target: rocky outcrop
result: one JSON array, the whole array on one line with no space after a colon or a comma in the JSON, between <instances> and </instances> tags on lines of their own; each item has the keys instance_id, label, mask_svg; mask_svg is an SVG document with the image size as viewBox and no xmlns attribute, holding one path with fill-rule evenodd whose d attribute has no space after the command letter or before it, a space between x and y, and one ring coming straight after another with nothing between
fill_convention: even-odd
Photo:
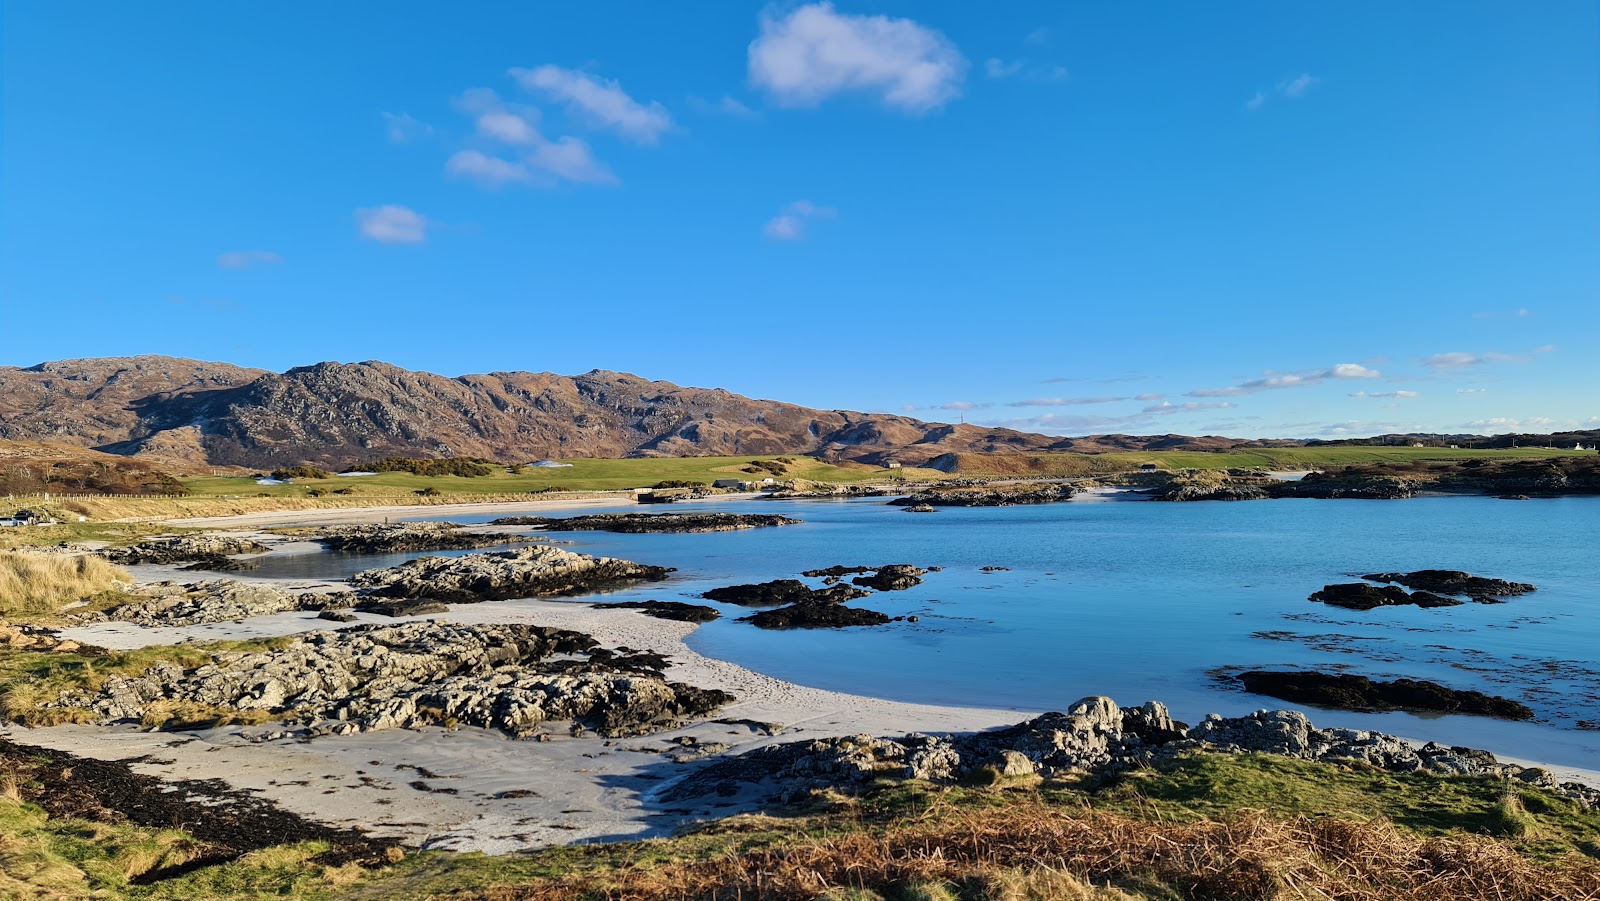
<instances>
[{"instance_id":1,"label":"rocky outcrop","mask_svg":"<svg viewBox=\"0 0 1600 901\"><path fill-rule=\"evenodd\" d=\"M1310 595L1309 600L1348 609L1361 610L1371 610L1379 607L1412 605L1425 608L1456 606L1463 604L1462 600L1442 596L1425 591L1409 593L1403 589L1392 586L1378 587L1363 583L1330 584Z\"/></svg>"},{"instance_id":2,"label":"rocky outcrop","mask_svg":"<svg viewBox=\"0 0 1600 901\"><path fill-rule=\"evenodd\" d=\"M69 639L61 639L53 629L29 624L11 624L0 622L0 647L13 650L89 654L91 647Z\"/></svg>"},{"instance_id":3,"label":"rocky outcrop","mask_svg":"<svg viewBox=\"0 0 1600 901\"><path fill-rule=\"evenodd\" d=\"M988 507L1055 503L1071 500L1077 489L1070 485L1047 483L1024 483L996 485L981 484L957 487L945 487L923 490L909 496L890 500L891 505L906 507L928 506L935 507Z\"/></svg>"},{"instance_id":4,"label":"rocky outcrop","mask_svg":"<svg viewBox=\"0 0 1600 901\"><path fill-rule=\"evenodd\" d=\"M342 553L369 554L426 552L430 551L478 549L514 543L528 539L501 534L468 531L458 524L443 522L421 522L394 524L369 524L315 529L310 536L331 551Z\"/></svg>"},{"instance_id":5,"label":"rocky outcrop","mask_svg":"<svg viewBox=\"0 0 1600 901\"><path fill-rule=\"evenodd\" d=\"M1265 499L1273 496L1268 492L1272 484L1271 479L1253 474L1243 475L1211 470L1188 470L1170 474L1160 474L1155 477L1161 481L1151 494L1152 501L1186 502L1212 500L1232 501Z\"/></svg>"},{"instance_id":6,"label":"rocky outcrop","mask_svg":"<svg viewBox=\"0 0 1600 901\"><path fill-rule=\"evenodd\" d=\"M806 602L763 611L739 619L740 622L748 622L760 628L777 630L827 628L881 625L894 621L890 616L877 611L824 602Z\"/></svg>"},{"instance_id":7,"label":"rocky outcrop","mask_svg":"<svg viewBox=\"0 0 1600 901\"><path fill-rule=\"evenodd\" d=\"M799 580L784 579L754 584L744 584L717 588L704 592L701 596L706 599L748 607L768 607L788 604L825 605L834 605L869 596L870 592L844 585L834 585L821 589L814 589Z\"/></svg>"},{"instance_id":8,"label":"rocky outcrop","mask_svg":"<svg viewBox=\"0 0 1600 901\"><path fill-rule=\"evenodd\" d=\"M646 514L642 513L611 513L562 518L525 516L509 517L493 520L490 525L535 527L549 531L601 531L621 533L706 533L800 524L802 520L774 514L690 513Z\"/></svg>"},{"instance_id":9,"label":"rocky outcrop","mask_svg":"<svg viewBox=\"0 0 1600 901\"><path fill-rule=\"evenodd\" d=\"M870 575L856 577L851 580L853 584L879 591L891 591L908 589L922 583L922 577L929 571L909 564L891 564L882 566Z\"/></svg>"},{"instance_id":10,"label":"rocky outcrop","mask_svg":"<svg viewBox=\"0 0 1600 901\"><path fill-rule=\"evenodd\" d=\"M903 512L916 513L930 513L937 512L937 508L929 504L923 503L916 503L904 508Z\"/></svg>"},{"instance_id":11,"label":"rocky outcrop","mask_svg":"<svg viewBox=\"0 0 1600 901\"><path fill-rule=\"evenodd\" d=\"M1237 676L1247 691L1294 702L1337 709L1360 711L1407 711L1469 714L1513 720L1532 720L1533 711L1520 702L1475 691L1451 689L1430 681L1403 679L1385 682L1349 674L1332 674L1310 671L1247 671Z\"/></svg>"},{"instance_id":12,"label":"rocky outcrop","mask_svg":"<svg viewBox=\"0 0 1600 901\"><path fill-rule=\"evenodd\" d=\"M1119 708L1110 698L1093 697L1080 700L1064 713L1048 713L1011 727L972 734L947 736L911 735L889 739L867 735L796 742L765 747L712 764L678 783L664 794L668 802L708 796L728 787L754 787L755 793L774 801L804 801L816 790L859 791L882 779L919 779L937 782L984 781L1023 777L1113 776L1133 769L1168 763L1196 751L1269 754L1335 763L1356 763L1393 772L1419 772L1512 779L1550 789L1590 807L1600 806L1600 790L1578 783L1561 783L1545 771L1501 763L1489 752L1430 744L1418 747L1388 734L1348 729L1316 729L1304 714L1292 711L1261 711L1244 717L1226 718L1213 714L1192 728L1173 720L1164 705L1153 701L1138 707Z\"/></svg>"},{"instance_id":13,"label":"rocky outcrop","mask_svg":"<svg viewBox=\"0 0 1600 901\"><path fill-rule=\"evenodd\" d=\"M422 557L391 568L363 572L351 579L351 583L378 596L392 598L424 598L453 603L586 594L666 578L672 569L604 557L595 557L543 545L502 552L451 557Z\"/></svg>"},{"instance_id":14,"label":"rocky outcrop","mask_svg":"<svg viewBox=\"0 0 1600 901\"><path fill-rule=\"evenodd\" d=\"M238 621L254 617L299 610L332 610L351 607L356 599L350 592L290 592L268 584L242 582L234 579L213 579L188 583L166 581L140 586L128 592L130 601L99 613L79 618L84 621L119 621L154 627L174 627Z\"/></svg>"},{"instance_id":15,"label":"rocky outcrop","mask_svg":"<svg viewBox=\"0 0 1600 901\"><path fill-rule=\"evenodd\" d=\"M701 623L712 621L720 617L720 612L713 607L676 602L669 602L654 600L643 601L600 603L593 605L595 609L634 609L646 615L661 619L686 622Z\"/></svg>"},{"instance_id":16,"label":"rocky outcrop","mask_svg":"<svg viewBox=\"0 0 1600 901\"><path fill-rule=\"evenodd\" d=\"M1368 581L1400 584L1420 591L1467 596L1475 600L1493 599L1526 594L1538 590L1535 585L1477 576L1462 571L1442 570L1422 570L1408 573L1377 573L1360 576Z\"/></svg>"},{"instance_id":17,"label":"rocky outcrop","mask_svg":"<svg viewBox=\"0 0 1600 901\"><path fill-rule=\"evenodd\" d=\"M192 534L146 539L128 546L106 548L98 552L110 562L120 565L168 564L183 563L219 563L226 566L228 557L233 555L263 553L269 550L267 546L254 540L225 535Z\"/></svg>"},{"instance_id":18,"label":"rocky outcrop","mask_svg":"<svg viewBox=\"0 0 1600 901\"><path fill-rule=\"evenodd\" d=\"M309 633L280 648L254 653L225 654L191 671L166 661L135 677L107 676L94 694L64 693L53 706L80 708L98 722L148 721L166 707L185 705L222 710L262 711L276 718L298 720L314 731L350 732L433 725L467 725L496 729L518 736L534 734L547 721L571 721L606 735L636 734L703 716L734 699L726 693L666 681L660 672L667 662L661 656L608 651L582 633L522 624L462 626L431 621L390 626L357 626L343 631Z\"/></svg>"},{"instance_id":19,"label":"rocky outcrop","mask_svg":"<svg viewBox=\"0 0 1600 901\"><path fill-rule=\"evenodd\" d=\"M1270 488L1271 497L1290 497L1324 499L1402 499L1414 497L1417 485L1413 480L1391 475L1378 475L1350 471L1309 473L1300 480L1280 482Z\"/></svg>"}]
</instances>

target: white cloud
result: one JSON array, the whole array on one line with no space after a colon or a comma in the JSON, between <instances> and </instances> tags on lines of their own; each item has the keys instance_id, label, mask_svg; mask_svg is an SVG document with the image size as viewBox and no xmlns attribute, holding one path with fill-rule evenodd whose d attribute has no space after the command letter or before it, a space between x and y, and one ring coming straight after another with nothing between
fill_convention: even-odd
<instances>
[{"instance_id":1,"label":"white cloud","mask_svg":"<svg viewBox=\"0 0 1600 901\"><path fill-rule=\"evenodd\" d=\"M658 103L641 104L628 95L616 81L594 77L586 73L553 65L544 65L533 69L513 68L509 73L525 89L565 104L579 112L597 127L609 129L640 143L653 144L674 124L665 107Z\"/></svg>"},{"instance_id":2,"label":"white cloud","mask_svg":"<svg viewBox=\"0 0 1600 901\"><path fill-rule=\"evenodd\" d=\"M528 159L528 165L566 180L581 183L606 184L617 184L618 180L608 167L594 158L588 145L579 138L564 136L554 142L543 142Z\"/></svg>"},{"instance_id":3,"label":"white cloud","mask_svg":"<svg viewBox=\"0 0 1600 901\"><path fill-rule=\"evenodd\" d=\"M432 127L406 113L396 114L385 112L381 114L386 124L386 135L392 143L403 144L423 139L431 135L433 131Z\"/></svg>"},{"instance_id":4,"label":"white cloud","mask_svg":"<svg viewBox=\"0 0 1600 901\"><path fill-rule=\"evenodd\" d=\"M1537 432L1548 428L1556 422L1552 418L1536 417L1525 419L1505 417L1493 417L1471 421L1466 424L1466 428L1480 430L1487 434L1500 434L1518 432Z\"/></svg>"},{"instance_id":5,"label":"white cloud","mask_svg":"<svg viewBox=\"0 0 1600 901\"><path fill-rule=\"evenodd\" d=\"M1458 388L1455 393L1465 395L1487 393L1488 389L1484 388Z\"/></svg>"},{"instance_id":6,"label":"white cloud","mask_svg":"<svg viewBox=\"0 0 1600 901\"><path fill-rule=\"evenodd\" d=\"M1251 111L1259 110L1266 102L1267 98L1263 92L1257 91L1253 97L1246 101L1244 105L1246 110Z\"/></svg>"},{"instance_id":7,"label":"white cloud","mask_svg":"<svg viewBox=\"0 0 1600 901\"><path fill-rule=\"evenodd\" d=\"M1159 400L1165 397L1165 395L1161 393L1155 393L1143 393L1135 395L1134 399L1141 401L1150 401Z\"/></svg>"},{"instance_id":8,"label":"white cloud","mask_svg":"<svg viewBox=\"0 0 1600 901\"><path fill-rule=\"evenodd\" d=\"M910 19L840 14L829 1L802 6L782 17L763 15L759 35L748 48L748 69L751 83L766 90L778 103L791 106L814 106L839 93L860 92L875 96L887 106L916 114L935 109L957 96L968 65L956 46L941 34Z\"/></svg>"},{"instance_id":9,"label":"white cloud","mask_svg":"<svg viewBox=\"0 0 1600 901\"><path fill-rule=\"evenodd\" d=\"M985 61L985 75L991 79L1001 79L1019 76L1029 81L1056 81L1065 80L1069 75L1068 69L1059 65L1036 63L1027 59L1005 60L998 58L990 58Z\"/></svg>"},{"instance_id":10,"label":"white cloud","mask_svg":"<svg viewBox=\"0 0 1600 901\"><path fill-rule=\"evenodd\" d=\"M1526 308L1520 308L1514 311L1482 311L1473 313L1471 318L1478 319L1519 318L1526 318L1532 315L1530 311Z\"/></svg>"},{"instance_id":11,"label":"white cloud","mask_svg":"<svg viewBox=\"0 0 1600 901\"><path fill-rule=\"evenodd\" d=\"M355 213L362 236L383 243L423 243L426 238L426 231L429 221L422 215L406 207L397 205L386 205L378 207L357 209Z\"/></svg>"},{"instance_id":12,"label":"white cloud","mask_svg":"<svg viewBox=\"0 0 1600 901\"><path fill-rule=\"evenodd\" d=\"M1302 97L1313 87L1320 83L1320 79L1308 73L1304 73L1295 78L1284 81L1279 86L1279 93L1288 98L1297 99Z\"/></svg>"},{"instance_id":13,"label":"white cloud","mask_svg":"<svg viewBox=\"0 0 1600 901\"><path fill-rule=\"evenodd\" d=\"M1052 42L1053 36L1051 29L1047 27L1038 27L1029 32L1024 38L1024 43L1031 46L1046 46Z\"/></svg>"},{"instance_id":14,"label":"white cloud","mask_svg":"<svg viewBox=\"0 0 1600 901\"><path fill-rule=\"evenodd\" d=\"M1361 398L1415 398L1420 396L1418 392L1406 390L1397 390L1388 392L1367 392L1363 391L1353 392L1349 394L1350 397Z\"/></svg>"},{"instance_id":15,"label":"white cloud","mask_svg":"<svg viewBox=\"0 0 1600 901\"><path fill-rule=\"evenodd\" d=\"M260 265L274 265L282 262L281 256L274 252L258 250L233 251L220 254L217 260L218 267L228 269L240 269L249 268Z\"/></svg>"},{"instance_id":16,"label":"white cloud","mask_svg":"<svg viewBox=\"0 0 1600 901\"><path fill-rule=\"evenodd\" d=\"M1266 390L1308 386L1330 380L1363 379L1379 378L1381 372L1356 363L1340 363L1326 369L1299 373L1276 374L1268 373L1264 377L1243 382L1239 385L1213 389L1199 389L1188 392L1188 396L1205 397L1240 396Z\"/></svg>"},{"instance_id":17,"label":"white cloud","mask_svg":"<svg viewBox=\"0 0 1600 901\"><path fill-rule=\"evenodd\" d=\"M490 156L476 150L465 150L452 155L446 163L446 172L452 176L470 179L485 187L497 188L509 183L528 182L531 178L531 173L526 165Z\"/></svg>"},{"instance_id":18,"label":"white cloud","mask_svg":"<svg viewBox=\"0 0 1600 901\"><path fill-rule=\"evenodd\" d=\"M807 200L798 200L786 206L780 214L767 221L763 227L763 234L772 240L791 241L804 237L809 222L816 219L831 219L837 214L833 208L818 206Z\"/></svg>"},{"instance_id":19,"label":"white cloud","mask_svg":"<svg viewBox=\"0 0 1600 901\"><path fill-rule=\"evenodd\" d=\"M937 405L937 409L952 411L967 411L990 408L994 405L990 403L978 403L963 401L953 401Z\"/></svg>"}]
</instances>

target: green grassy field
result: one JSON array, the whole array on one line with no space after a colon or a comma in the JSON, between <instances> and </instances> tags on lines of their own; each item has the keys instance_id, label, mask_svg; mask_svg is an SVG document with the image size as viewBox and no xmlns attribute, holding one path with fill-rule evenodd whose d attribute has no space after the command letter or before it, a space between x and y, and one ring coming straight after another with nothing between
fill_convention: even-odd
<instances>
[{"instance_id":1,"label":"green grassy field","mask_svg":"<svg viewBox=\"0 0 1600 901\"><path fill-rule=\"evenodd\" d=\"M773 474L768 472L748 473L743 470L754 461L775 461L777 456L751 456L743 457L709 457L569 460L571 467L553 468L525 467L516 475L501 467L492 475L476 478L450 476L426 477L394 472L363 476L297 480L286 486L261 486L249 477L200 478L187 480L183 484L198 496L242 496L302 497L314 489L327 494L337 489L349 489L355 496L396 495L432 488L444 494L513 494L544 491L554 488L581 491L620 490L647 487L666 480L709 483L722 478L759 479ZM782 478L847 483L886 477L886 469L857 465L838 466L804 456L788 456ZM941 475L930 470L923 475Z\"/></svg>"}]
</instances>

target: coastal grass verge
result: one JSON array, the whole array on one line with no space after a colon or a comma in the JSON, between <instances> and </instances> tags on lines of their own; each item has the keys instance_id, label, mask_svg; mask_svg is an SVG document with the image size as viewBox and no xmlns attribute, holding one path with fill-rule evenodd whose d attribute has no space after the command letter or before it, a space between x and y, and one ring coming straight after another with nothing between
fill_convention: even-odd
<instances>
[{"instance_id":1,"label":"coastal grass verge","mask_svg":"<svg viewBox=\"0 0 1600 901\"><path fill-rule=\"evenodd\" d=\"M1324 447L1241 448L1216 452L1167 450L1094 453L989 454L955 454L950 472L962 477L1089 477L1136 471L1147 464L1163 470L1203 469L1224 470L1228 469L1313 470L1362 464L1419 465L1477 460L1492 461L1531 460L1594 455L1590 452L1535 447L1489 449L1344 445Z\"/></svg>"},{"instance_id":2,"label":"coastal grass verge","mask_svg":"<svg viewBox=\"0 0 1600 901\"><path fill-rule=\"evenodd\" d=\"M1021 901L1025 899L1169 899L1388 898L1409 901L1486 898L1575 899L1600 895L1600 814L1532 786L1511 787L1491 779L1384 773L1366 768L1244 755L1198 755L1111 781L1034 785L1002 781L988 787L889 782L857 798L821 791L800 807L714 820L672 838L578 845L503 857L428 851L366 868L318 863L322 848L311 842L265 849L213 866L185 869L181 854L200 855L175 832L43 817L23 784L0 792L0 855L29 864L6 870L18 896L129 898L450 898L456 901L575 901L598 898L664 901L686 898ZM171 878L147 878L162 867Z\"/></svg>"},{"instance_id":3,"label":"coastal grass verge","mask_svg":"<svg viewBox=\"0 0 1600 901\"><path fill-rule=\"evenodd\" d=\"M59 703L64 693L85 697L95 695L110 676L138 677L157 663L172 663L188 671L212 662L226 654L255 652L280 647L293 639L277 638L187 645L158 645L128 650L110 651L84 646L50 650L0 648L0 719L32 728L93 721L95 714L85 707ZM265 722L271 718L267 712L176 701L152 706L141 725L147 728L188 728Z\"/></svg>"},{"instance_id":4,"label":"coastal grass verge","mask_svg":"<svg viewBox=\"0 0 1600 901\"><path fill-rule=\"evenodd\" d=\"M0 551L0 619L12 621L37 619L54 615L67 605L90 596L116 590L133 582L129 573L95 555L50 554L24 551Z\"/></svg>"}]
</instances>

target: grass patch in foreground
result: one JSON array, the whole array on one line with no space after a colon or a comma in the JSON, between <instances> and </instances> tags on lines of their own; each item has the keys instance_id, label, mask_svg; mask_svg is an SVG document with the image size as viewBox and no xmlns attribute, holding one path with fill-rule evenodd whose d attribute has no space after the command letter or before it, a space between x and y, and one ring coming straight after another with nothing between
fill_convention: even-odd
<instances>
[{"instance_id":1,"label":"grass patch in foreground","mask_svg":"<svg viewBox=\"0 0 1600 901\"><path fill-rule=\"evenodd\" d=\"M112 591L132 583L131 575L98 556L50 554L21 551L0 551L0 619L15 621L36 619L56 614L65 606L89 596Z\"/></svg>"},{"instance_id":2,"label":"grass patch in foreground","mask_svg":"<svg viewBox=\"0 0 1600 901\"><path fill-rule=\"evenodd\" d=\"M885 901L1022 901L1026 899L1176 899L1383 898L1405 901L1592 898L1600 893L1600 862L1579 853L1600 829L1600 816L1536 789L1518 787L1514 831L1493 814L1507 787L1492 780L1394 774L1256 756L1198 755L1164 772L1144 772L1107 787L938 787L917 783L891 783L859 799L820 794L813 809L788 816L746 815L716 821L676 838L567 847L501 857L428 851L371 871L319 865L315 843L271 848L147 885L133 884L134 877L196 853L178 832L43 818L37 809L0 796L0 855L7 862L0 892L24 897L381 899L446 897L460 901L575 901L603 898L674 901L684 898Z\"/></svg>"}]
</instances>

